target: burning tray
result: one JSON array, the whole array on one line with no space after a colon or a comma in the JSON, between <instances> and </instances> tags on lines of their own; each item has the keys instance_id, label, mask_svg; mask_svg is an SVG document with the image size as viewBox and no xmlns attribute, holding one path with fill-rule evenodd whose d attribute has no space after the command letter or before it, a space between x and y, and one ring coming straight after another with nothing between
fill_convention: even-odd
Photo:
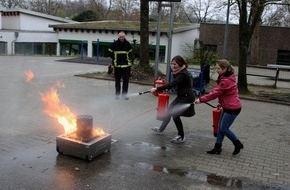
<instances>
[{"instance_id":1,"label":"burning tray","mask_svg":"<svg viewBox=\"0 0 290 190\"><path fill-rule=\"evenodd\" d=\"M87 142L84 142L78 139L73 139L66 135L61 135L56 138L56 149L58 153L62 154L69 155L84 159L88 161L90 161L95 157L105 152L106 151L110 151L111 145L111 135L106 133L105 135L94 137L91 141Z\"/></svg>"}]
</instances>

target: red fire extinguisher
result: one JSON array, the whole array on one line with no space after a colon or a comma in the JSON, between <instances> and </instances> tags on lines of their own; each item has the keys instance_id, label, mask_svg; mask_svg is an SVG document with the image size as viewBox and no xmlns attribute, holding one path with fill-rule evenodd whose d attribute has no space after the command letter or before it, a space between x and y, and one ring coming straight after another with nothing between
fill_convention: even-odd
<instances>
[{"instance_id":1,"label":"red fire extinguisher","mask_svg":"<svg viewBox=\"0 0 290 190\"><path fill-rule=\"evenodd\" d=\"M154 87L162 86L166 84L164 83L166 83L164 79L159 78L159 79L155 81ZM156 96L158 96L159 93L160 95L160 92L155 91L153 94Z\"/></svg>"},{"instance_id":2,"label":"red fire extinguisher","mask_svg":"<svg viewBox=\"0 0 290 190\"><path fill-rule=\"evenodd\" d=\"M222 111L220 106L217 106L217 107L213 109L213 134L216 138L217 136L218 130L218 126L220 118L221 112Z\"/></svg>"},{"instance_id":3,"label":"red fire extinguisher","mask_svg":"<svg viewBox=\"0 0 290 190\"><path fill-rule=\"evenodd\" d=\"M158 96L158 100L157 115L157 120L163 120L167 115L168 107L169 99L169 95L166 93L159 93Z\"/></svg>"}]
</instances>

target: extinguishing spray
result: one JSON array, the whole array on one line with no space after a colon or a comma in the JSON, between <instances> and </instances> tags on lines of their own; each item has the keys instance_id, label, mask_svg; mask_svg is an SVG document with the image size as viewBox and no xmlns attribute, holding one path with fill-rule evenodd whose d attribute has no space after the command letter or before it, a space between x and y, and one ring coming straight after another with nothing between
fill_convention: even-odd
<instances>
[{"instance_id":1,"label":"extinguishing spray","mask_svg":"<svg viewBox=\"0 0 290 190\"><path fill-rule=\"evenodd\" d=\"M168 109L169 100L169 96L167 92L162 92L164 93L159 93L158 95L158 99L157 116L157 120L164 120L167 115Z\"/></svg>"}]
</instances>

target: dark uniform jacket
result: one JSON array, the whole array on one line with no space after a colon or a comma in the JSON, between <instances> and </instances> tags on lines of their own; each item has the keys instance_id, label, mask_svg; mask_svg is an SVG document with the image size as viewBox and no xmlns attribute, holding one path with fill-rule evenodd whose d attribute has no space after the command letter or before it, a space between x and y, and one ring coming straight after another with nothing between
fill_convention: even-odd
<instances>
[{"instance_id":1,"label":"dark uniform jacket","mask_svg":"<svg viewBox=\"0 0 290 190\"><path fill-rule=\"evenodd\" d=\"M170 105L169 108L171 108L176 105L183 104L193 103L195 101L195 97L194 93L192 89L192 79L187 69L184 69L179 72L178 73L173 75L173 79L171 82L166 84L162 86L157 87L157 91L162 91L168 89L168 90L174 88L177 92L177 96ZM189 108L179 113L180 116L185 116L189 117L195 115L194 104L191 104Z\"/></svg>"},{"instance_id":2,"label":"dark uniform jacket","mask_svg":"<svg viewBox=\"0 0 290 190\"><path fill-rule=\"evenodd\" d=\"M132 48L130 43L125 39L125 40L122 44L119 39L114 42L113 43L109 49L110 55L111 59L112 57L114 67L123 68L130 67L131 65Z\"/></svg>"}]
</instances>

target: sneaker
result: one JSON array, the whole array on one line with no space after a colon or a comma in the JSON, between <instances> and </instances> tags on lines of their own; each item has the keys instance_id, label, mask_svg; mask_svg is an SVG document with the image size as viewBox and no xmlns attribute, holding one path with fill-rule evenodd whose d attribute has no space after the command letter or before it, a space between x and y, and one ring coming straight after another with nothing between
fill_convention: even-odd
<instances>
[{"instance_id":1,"label":"sneaker","mask_svg":"<svg viewBox=\"0 0 290 190\"><path fill-rule=\"evenodd\" d=\"M159 135L163 135L163 132L160 132L159 128L157 127L153 127L155 128L151 128L152 131Z\"/></svg>"},{"instance_id":2,"label":"sneaker","mask_svg":"<svg viewBox=\"0 0 290 190\"><path fill-rule=\"evenodd\" d=\"M120 98L119 95L116 95L115 98L117 100L121 99Z\"/></svg>"},{"instance_id":3,"label":"sneaker","mask_svg":"<svg viewBox=\"0 0 290 190\"><path fill-rule=\"evenodd\" d=\"M183 138L179 135L177 136L170 141L173 143L178 143L176 144L180 143L184 143L186 141L185 137Z\"/></svg>"},{"instance_id":4,"label":"sneaker","mask_svg":"<svg viewBox=\"0 0 290 190\"><path fill-rule=\"evenodd\" d=\"M129 97L126 95L122 95L122 99L125 100L129 100Z\"/></svg>"}]
</instances>

